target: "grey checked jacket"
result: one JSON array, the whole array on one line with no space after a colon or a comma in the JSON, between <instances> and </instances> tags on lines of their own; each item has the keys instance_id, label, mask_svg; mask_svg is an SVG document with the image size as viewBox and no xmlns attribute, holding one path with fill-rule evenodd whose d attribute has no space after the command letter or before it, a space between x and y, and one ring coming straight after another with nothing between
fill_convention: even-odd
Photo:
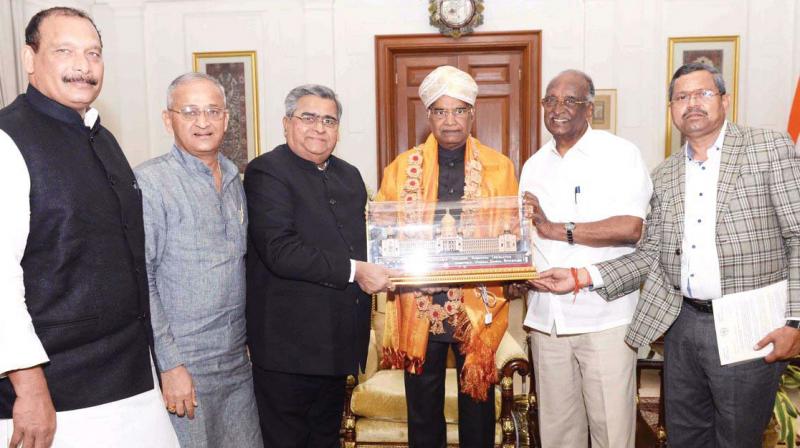
<instances>
[{"instance_id":1,"label":"grey checked jacket","mask_svg":"<svg viewBox=\"0 0 800 448\"><path fill-rule=\"evenodd\" d=\"M716 243L720 266L722 294L727 294L755 289L788 278L787 316L800 317L800 158L787 134L728 123L722 151L716 206ZM685 155L682 151L667 158L653 173L654 190L646 223L645 235L635 252L598 265L605 287L596 289L600 295L609 300L622 296L645 284L625 341L636 348L649 344L667 331L679 313L682 304L680 263L684 221Z\"/></svg>"}]
</instances>

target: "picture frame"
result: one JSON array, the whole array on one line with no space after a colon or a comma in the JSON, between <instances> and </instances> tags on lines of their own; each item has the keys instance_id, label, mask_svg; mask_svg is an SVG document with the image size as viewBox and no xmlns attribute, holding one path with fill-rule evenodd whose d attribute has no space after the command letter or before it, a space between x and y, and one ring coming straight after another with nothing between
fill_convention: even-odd
<instances>
[{"instance_id":1,"label":"picture frame","mask_svg":"<svg viewBox=\"0 0 800 448\"><path fill-rule=\"evenodd\" d=\"M533 279L538 276L534 261L531 222L525 216L522 204L517 196L489 197L469 200L428 202L404 201L370 202L367 211L367 258L369 262L381 265L393 270L392 283L399 285L413 285L507 281Z\"/></svg>"},{"instance_id":2,"label":"picture frame","mask_svg":"<svg viewBox=\"0 0 800 448\"><path fill-rule=\"evenodd\" d=\"M616 135L617 107L617 89L595 89L593 113L591 124L592 128L598 130L604 130Z\"/></svg>"},{"instance_id":3,"label":"picture frame","mask_svg":"<svg viewBox=\"0 0 800 448\"><path fill-rule=\"evenodd\" d=\"M193 70L207 74L218 80L224 87L229 118L227 130L222 145L221 152L237 165L240 173L244 173L244 169L249 161L261 154L259 125L257 64L255 51L223 51L219 52L193 52Z\"/></svg>"},{"instance_id":4,"label":"picture frame","mask_svg":"<svg viewBox=\"0 0 800 448\"><path fill-rule=\"evenodd\" d=\"M670 37L668 43L667 84L667 89L675 71L683 65L692 62L702 62L713 66L721 71L725 82L727 94L729 95L729 106L727 118L730 122L737 119L739 54L740 39L738 35L718 36ZM669 156L682 148L684 144L680 131L673 125L667 100L666 126L665 157Z\"/></svg>"}]
</instances>

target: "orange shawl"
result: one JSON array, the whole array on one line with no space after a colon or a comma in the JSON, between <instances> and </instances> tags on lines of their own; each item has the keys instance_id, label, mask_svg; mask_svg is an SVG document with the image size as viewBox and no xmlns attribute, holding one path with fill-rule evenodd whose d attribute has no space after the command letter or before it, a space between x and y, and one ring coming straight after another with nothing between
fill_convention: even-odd
<instances>
[{"instance_id":1,"label":"orange shawl","mask_svg":"<svg viewBox=\"0 0 800 448\"><path fill-rule=\"evenodd\" d=\"M460 342L460 350L465 356L465 363L461 373L461 391L477 400L486 401L489 387L497 382L497 370L495 364L495 352L508 326L508 305L501 286L490 286L487 290L497 298L495 306L491 308L492 322L489 326L484 323L486 309L476 285L462 286L463 300L462 315L457 316L454 338ZM418 310L414 292L388 293L382 363L384 367L403 368L412 373L421 373L429 336L430 320ZM420 183L419 199L426 202L433 202L437 200L439 170L438 165L438 144L432 133L425 143L400 155L386 168L376 201L391 201L406 200L404 188L408 179L409 162L412 155L422 153L422 174L418 176ZM511 160L470 136L467 141L465 156L465 177L469 176L469 164L475 157L480 164L480 181L478 197L513 196L518 195L518 185Z\"/></svg>"}]
</instances>

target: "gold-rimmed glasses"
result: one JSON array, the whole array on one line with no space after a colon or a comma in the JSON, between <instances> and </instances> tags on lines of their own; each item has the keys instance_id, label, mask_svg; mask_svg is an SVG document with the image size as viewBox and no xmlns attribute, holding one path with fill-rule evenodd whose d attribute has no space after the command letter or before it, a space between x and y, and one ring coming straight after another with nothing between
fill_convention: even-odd
<instances>
[{"instance_id":1,"label":"gold-rimmed glasses","mask_svg":"<svg viewBox=\"0 0 800 448\"><path fill-rule=\"evenodd\" d=\"M554 109L559 104L560 104L569 109L575 109L578 105L587 104L592 102L588 100L584 100L574 97L570 96L560 99L554 96L547 96L541 100L542 106L546 109Z\"/></svg>"}]
</instances>

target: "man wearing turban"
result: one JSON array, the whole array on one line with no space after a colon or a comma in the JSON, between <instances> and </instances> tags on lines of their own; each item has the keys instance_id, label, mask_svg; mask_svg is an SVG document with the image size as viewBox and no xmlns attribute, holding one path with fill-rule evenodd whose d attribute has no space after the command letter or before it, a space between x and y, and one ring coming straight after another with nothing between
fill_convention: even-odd
<instances>
[{"instance_id":1,"label":"man wearing turban","mask_svg":"<svg viewBox=\"0 0 800 448\"><path fill-rule=\"evenodd\" d=\"M454 347L458 374L459 443L461 447L485 447L494 445L494 388L497 378L494 355L508 325L508 305L499 286L482 289L474 285L399 291L388 295L383 363L385 367L404 368L408 415L410 447L446 447L444 408L445 367L449 348ZM427 118L431 133L425 142L401 154L386 168L376 201L435 202L498 196L516 196L518 186L512 161L499 152L482 144L470 134L475 115L475 102L479 87L469 74L450 66L441 66L429 74L419 87L419 95L427 109ZM484 303L486 297L491 307Z\"/></svg>"}]
</instances>

